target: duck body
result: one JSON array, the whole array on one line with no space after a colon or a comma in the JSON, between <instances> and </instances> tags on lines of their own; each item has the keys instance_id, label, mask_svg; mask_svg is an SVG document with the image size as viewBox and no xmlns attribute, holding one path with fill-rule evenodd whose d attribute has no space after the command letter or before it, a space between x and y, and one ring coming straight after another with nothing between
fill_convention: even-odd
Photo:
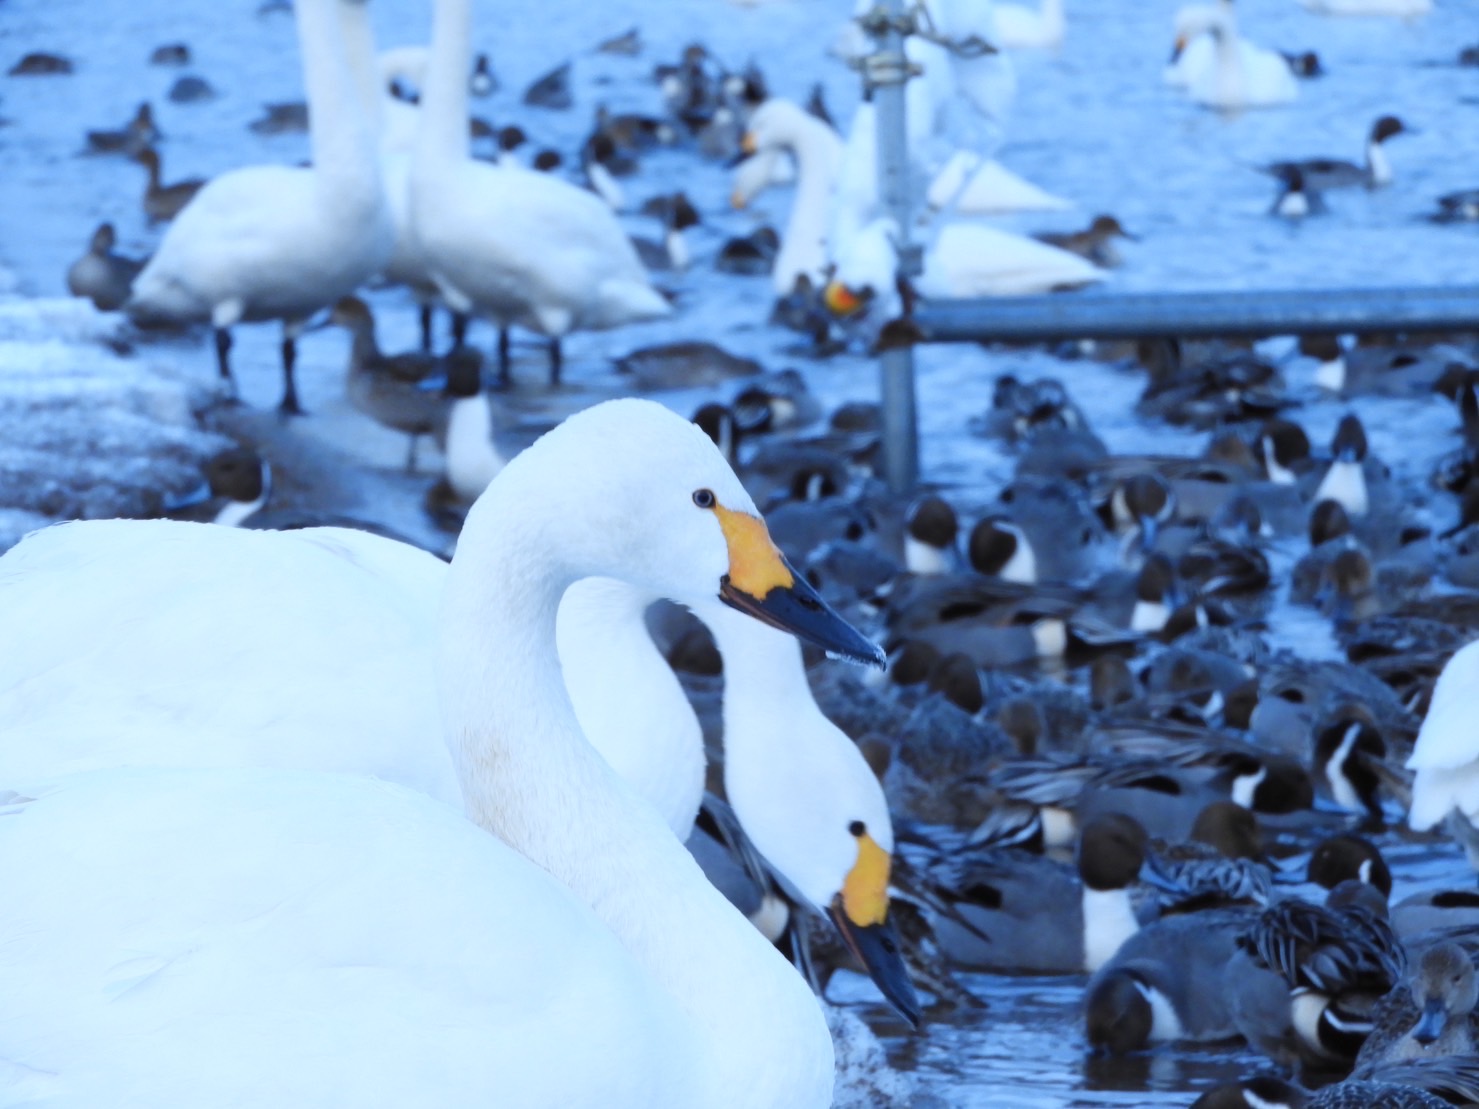
<instances>
[{"instance_id":1,"label":"duck body","mask_svg":"<svg viewBox=\"0 0 1479 1109\"><path fill-rule=\"evenodd\" d=\"M74 296L87 297L100 311L116 311L126 303L130 295L134 279L143 267L143 262L117 254L114 250L116 238L112 224L104 223L97 228L90 242L89 250L69 268L66 278L68 289Z\"/></svg>"}]
</instances>

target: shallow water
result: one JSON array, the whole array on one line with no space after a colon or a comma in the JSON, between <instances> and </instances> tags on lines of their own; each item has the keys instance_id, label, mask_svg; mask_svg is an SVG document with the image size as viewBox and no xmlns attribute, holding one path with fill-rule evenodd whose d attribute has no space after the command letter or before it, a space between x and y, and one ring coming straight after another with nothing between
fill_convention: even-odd
<instances>
[{"instance_id":1,"label":"shallow water","mask_svg":"<svg viewBox=\"0 0 1479 1109\"><path fill-rule=\"evenodd\" d=\"M1175 4L1077 0L1061 55L1019 55L1020 93L998 154L1012 169L1079 204L1078 212L1007 221L1016 229L1072 228L1107 210L1140 236L1105 291L1362 286L1479 282L1479 228L1433 226L1422 220L1438 194L1479 184L1479 72L1451 65L1460 46L1479 40L1479 12L1469 0L1437 0L1440 9L1422 22L1328 19L1306 13L1291 0L1238 0L1242 31L1264 46L1319 50L1330 75L1302 85L1297 105L1224 120L1161 84ZM168 180L215 173L242 164L305 158L303 136L255 137L244 128L264 103L302 95L291 16L254 14L255 0L188 0L148 6L60 0L6 0L0 11L0 67L37 48L65 52L79 62L71 78L0 78L1 260L25 295L62 295L64 270L102 218L118 224L121 249L137 255L158 241L138 210L144 172L125 160L78 157L86 128L119 126L143 98L155 101ZM656 111L650 68L698 39L735 67L754 57L779 93L801 98L820 80L840 120L856 100L855 76L822 55L849 3L793 0L746 10L715 0L509 1L485 5L478 45L490 50L503 90L473 109L499 124L517 121L541 144L574 153L594 106ZM1191 1091L1257 1064L1245 1052L1168 1051L1113 1067L1086 1058L1077 1021L1079 980L971 978L989 1009L930 1024L922 1035L890 1037L890 1053L944 1103L965 1106L1185 1105ZM625 188L634 201L682 184L707 221L693 235L695 269L664 284L680 295L673 321L567 342L569 390L553 399L542 388L542 353L521 353L517 409L535 421L615 389L608 359L651 341L704 336L775 368L798 363L828 403L875 395L873 365L855 354L816 364L789 353L795 337L767 326L769 280L717 276L707 263L723 239L763 218L782 223L789 196L772 190L748 213L728 210L726 172L684 150L653 154ZM966 419L987 406L996 374L1060 375L1112 450L1192 451L1204 436L1142 422L1132 411L1144 378L1109 365L958 344L918 352L924 477L979 503L1012 473L1013 460L999 445L967 435ZM414 507L421 483L401 476L402 438L363 423L341 399L346 337L330 333L304 340L299 372L304 404L315 414L289 431L341 450L355 463L363 512L429 537ZM1252 166L1275 158L1328 154L1356 159L1371 119L1392 111L1423 131L1390 144L1398 181L1388 190L1332 195L1330 216L1292 228L1265 216L1275 190ZM1376 454L1421 491L1433 460L1452 445L1453 411L1439 399L1356 402ZM241 328L234 354L248 402L266 407L278 397L277 332L271 327ZM181 71L146 65L155 45L184 40L220 98L200 105L170 105L162 96ZM1454 848L1420 842L1399 850L1400 894L1420 884L1473 881ZM578 108L568 114L523 108L518 99L526 83L573 55ZM382 46L426 41L430 5L379 0L372 6ZM1274 642L1314 656L1335 654L1325 622L1280 605L1271 632ZM145 357L209 379L215 370L207 341L191 337L149 346ZM373 295L385 347L410 346L416 325L407 297L394 290ZM1316 442L1325 442L1346 406L1314 398L1304 366L1289 375L1310 402L1297 413ZM638 59L594 56L591 46L636 24L647 45ZM885 1028L894 1026L857 980L839 986ZM686 414L700 397L688 391L663 398ZM655 236L656 225L633 218L631 228ZM1452 507L1437 499L1430 512L1443 520Z\"/></svg>"}]
</instances>

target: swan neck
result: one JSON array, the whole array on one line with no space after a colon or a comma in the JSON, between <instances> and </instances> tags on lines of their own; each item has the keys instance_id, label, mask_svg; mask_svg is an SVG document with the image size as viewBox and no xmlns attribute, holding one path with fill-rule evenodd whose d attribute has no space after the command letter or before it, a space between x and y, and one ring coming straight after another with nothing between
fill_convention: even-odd
<instances>
[{"instance_id":1,"label":"swan neck","mask_svg":"<svg viewBox=\"0 0 1479 1109\"><path fill-rule=\"evenodd\" d=\"M378 169L373 162L369 132L358 102L357 92L341 37L344 25L358 21L363 24L362 34L369 35L367 5L336 0L300 0L294 7L297 18L310 127L310 148L314 172L320 179L360 183L378 180ZM335 7L343 10L342 18L334 11Z\"/></svg>"},{"instance_id":2,"label":"swan neck","mask_svg":"<svg viewBox=\"0 0 1479 1109\"><path fill-rule=\"evenodd\" d=\"M472 12L470 0L436 0L427 77L422 93L417 152L417 166L437 161L466 160L469 156L468 107L468 82L466 77L471 63Z\"/></svg>"},{"instance_id":3,"label":"swan neck","mask_svg":"<svg viewBox=\"0 0 1479 1109\"><path fill-rule=\"evenodd\" d=\"M342 3L338 4L340 19L340 30L345 44L348 62L359 105L372 135L379 136L384 128L382 104L385 98L379 76L373 32L367 13L367 3Z\"/></svg>"},{"instance_id":4,"label":"swan neck","mask_svg":"<svg viewBox=\"0 0 1479 1109\"><path fill-rule=\"evenodd\" d=\"M442 604L438 667L444 727L470 818L546 871L592 910L660 989L686 1014L696 1037L692 1053L674 1050L675 1065L691 1064L695 1106L825 1104L830 1095L832 1063L825 1023L801 976L714 889L657 813L620 780L583 736L563 683L555 638L560 597L576 579L611 572L609 548L561 497L539 480L529 457L537 447L516 458L470 510L447 580Z\"/></svg>"}]
</instances>

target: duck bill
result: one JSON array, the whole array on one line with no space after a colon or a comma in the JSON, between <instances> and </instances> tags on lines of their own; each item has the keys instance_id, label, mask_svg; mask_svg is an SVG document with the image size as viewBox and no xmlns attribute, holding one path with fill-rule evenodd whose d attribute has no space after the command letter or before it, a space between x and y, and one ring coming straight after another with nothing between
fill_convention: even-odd
<instances>
[{"instance_id":1,"label":"duck bill","mask_svg":"<svg viewBox=\"0 0 1479 1109\"><path fill-rule=\"evenodd\" d=\"M918 1027L921 1016L921 1007L901 954L898 939L892 924L887 922L860 925L852 921L841 903L834 903L830 914L846 945L861 962L890 1005L913 1027Z\"/></svg>"},{"instance_id":2,"label":"duck bill","mask_svg":"<svg viewBox=\"0 0 1479 1109\"><path fill-rule=\"evenodd\" d=\"M1413 1038L1417 1043L1425 1046L1436 1042L1442 1034L1448 1020L1448 1012L1441 998L1431 998L1426 1003L1419 1019L1412 1032Z\"/></svg>"},{"instance_id":3,"label":"duck bill","mask_svg":"<svg viewBox=\"0 0 1479 1109\"><path fill-rule=\"evenodd\" d=\"M824 650L831 656L882 669L886 663L886 658L880 647L851 626L826 604L809 583L791 568L788 561L782 560L792 579L790 585L774 585L760 597L739 587L727 575L722 581L719 594L725 604L770 626L789 633Z\"/></svg>"}]
</instances>

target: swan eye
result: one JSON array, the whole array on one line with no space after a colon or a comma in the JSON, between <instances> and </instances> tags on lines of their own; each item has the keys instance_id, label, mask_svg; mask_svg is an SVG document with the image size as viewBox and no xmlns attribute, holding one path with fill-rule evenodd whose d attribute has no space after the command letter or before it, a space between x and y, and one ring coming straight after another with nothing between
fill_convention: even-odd
<instances>
[{"instance_id":1,"label":"swan eye","mask_svg":"<svg viewBox=\"0 0 1479 1109\"><path fill-rule=\"evenodd\" d=\"M714 507L717 502L715 495L709 488L700 488L693 493L692 498L695 505L702 509L709 509Z\"/></svg>"},{"instance_id":2,"label":"swan eye","mask_svg":"<svg viewBox=\"0 0 1479 1109\"><path fill-rule=\"evenodd\" d=\"M860 837L866 834L866 825L861 821L855 821L849 823L849 833L856 837Z\"/></svg>"}]
</instances>

